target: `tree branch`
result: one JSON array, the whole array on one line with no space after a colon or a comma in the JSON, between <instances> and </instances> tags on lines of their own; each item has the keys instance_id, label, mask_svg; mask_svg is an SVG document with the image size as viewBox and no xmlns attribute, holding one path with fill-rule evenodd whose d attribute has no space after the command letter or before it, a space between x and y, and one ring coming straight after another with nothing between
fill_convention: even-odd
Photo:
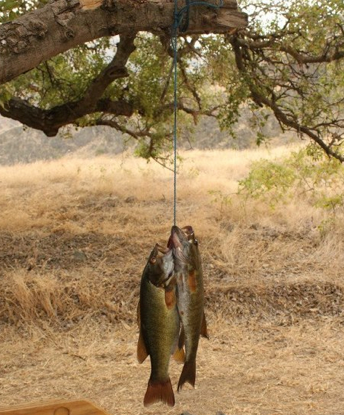
<instances>
[{"instance_id":1,"label":"tree branch","mask_svg":"<svg viewBox=\"0 0 344 415\"><path fill-rule=\"evenodd\" d=\"M243 47L246 47L251 50L261 51L268 48L274 47L278 50L286 53L293 57L299 64L304 64L332 62L344 58L344 50L338 50L337 46L331 48L329 42L326 42L323 52L319 55L310 56L310 53L303 53L299 51L291 46L292 42L288 44L283 43L286 36L297 35L297 32L284 31L279 34L270 35L265 37L260 36L258 41L254 34L245 31L246 38L237 38L237 44Z\"/></svg>"},{"instance_id":2,"label":"tree branch","mask_svg":"<svg viewBox=\"0 0 344 415\"><path fill-rule=\"evenodd\" d=\"M96 112L105 112L117 115L131 116L134 110L132 104L124 100L114 101L107 99L102 99L104 92L109 85L116 79L128 76L128 74L125 66L130 55L135 49L134 43L135 35L129 36L122 36L117 48L116 54L111 62L91 83L80 100L74 102L70 102L47 110L36 107L24 100L17 98L13 98L8 101L3 109L0 105L0 114L6 117L19 121L28 126L42 131L48 136L55 136L60 127L71 123L75 123L77 119L89 114Z\"/></svg>"},{"instance_id":3,"label":"tree branch","mask_svg":"<svg viewBox=\"0 0 344 415\"><path fill-rule=\"evenodd\" d=\"M239 40L237 36L232 36L231 42L235 55L236 65L246 82L250 91L252 100L260 107L265 106L271 109L280 124L292 129L301 134L305 134L320 146L328 156L331 156L344 163L344 156L331 148L337 139L330 141L328 145L322 137L320 132L316 127L306 126L299 122L296 116L292 113L288 115L278 104L273 90L270 89L268 85L264 85L263 79L255 75L260 72L268 80L268 75L264 71L252 58L249 54L249 50L245 44ZM292 89L297 93L297 88ZM338 136L338 134L332 134L332 136Z\"/></svg>"},{"instance_id":4,"label":"tree branch","mask_svg":"<svg viewBox=\"0 0 344 415\"><path fill-rule=\"evenodd\" d=\"M116 0L103 0L102 2L93 0L53 0L43 7L28 13L11 22L0 25L0 84L7 82L36 67L42 62L58 54L95 39L111 36L144 31L159 34L165 33L170 34L174 16L174 0L144 0L140 1ZM190 18L190 22L187 34L216 33L225 33L232 28L241 28L247 26L247 14L238 11L236 0L225 0L222 8L217 11L202 6L193 8Z\"/></svg>"},{"instance_id":5,"label":"tree branch","mask_svg":"<svg viewBox=\"0 0 344 415\"><path fill-rule=\"evenodd\" d=\"M141 131L135 131L126 127L125 127L118 122L113 118L109 119L105 119L101 118L100 119L96 121L96 125L108 126L112 128L115 128L116 130L128 135L136 140L139 140L140 138L149 137L149 127Z\"/></svg>"}]
</instances>

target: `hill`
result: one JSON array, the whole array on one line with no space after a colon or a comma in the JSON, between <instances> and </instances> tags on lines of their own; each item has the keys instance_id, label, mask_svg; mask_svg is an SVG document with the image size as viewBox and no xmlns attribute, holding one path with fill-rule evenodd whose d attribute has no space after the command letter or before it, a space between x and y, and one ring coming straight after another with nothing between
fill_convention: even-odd
<instances>
[{"instance_id":1,"label":"hill","mask_svg":"<svg viewBox=\"0 0 344 415\"><path fill-rule=\"evenodd\" d=\"M29 163L41 160L51 160L58 159L68 154L77 157L92 157L104 154L111 155L118 154L129 148L134 149L136 142L128 137L109 127L90 127L76 130L71 127L65 128L55 137L47 137L42 132L24 127L15 121L0 117L0 165L12 165L18 163ZM243 111L242 118L234 130L238 138L234 139L225 131L221 131L217 122L214 118L206 117L201 118L197 125L183 131L179 138L180 147L186 149L245 149L255 146L256 136L249 119L248 111ZM295 134L289 133L282 134L277 122L271 118L264 128L264 133L272 139L271 144L276 145L284 144L296 141Z\"/></svg>"},{"instance_id":2,"label":"hill","mask_svg":"<svg viewBox=\"0 0 344 415\"><path fill-rule=\"evenodd\" d=\"M71 132L67 130L53 138L48 138L41 132L12 124L9 122L2 126L2 132L0 132L0 165L12 165L18 163L29 163L41 160L51 160L60 158L67 154L72 154L82 157L88 157L103 154L117 154L123 151L126 147L126 142L118 132L105 127L95 127Z\"/></svg>"}]
</instances>

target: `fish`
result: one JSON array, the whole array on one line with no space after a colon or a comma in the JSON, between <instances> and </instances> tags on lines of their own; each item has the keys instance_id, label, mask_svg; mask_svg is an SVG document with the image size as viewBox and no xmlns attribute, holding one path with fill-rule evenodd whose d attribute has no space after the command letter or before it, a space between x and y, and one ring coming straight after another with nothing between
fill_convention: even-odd
<instances>
[{"instance_id":1,"label":"fish","mask_svg":"<svg viewBox=\"0 0 344 415\"><path fill-rule=\"evenodd\" d=\"M171 355L178 352L178 340L180 336L180 317L177 309L176 282L174 275L174 266L172 250L156 244L150 255L142 275L140 289L140 297L138 309L138 320L140 327L137 351L137 358L140 364L150 355L151 371L143 403L147 406L160 401L170 406L175 406L175 398L169 374L169 364Z\"/></svg>"},{"instance_id":2,"label":"fish","mask_svg":"<svg viewBox=\"0 0 344 415\"><path fill-rule=\"evenodd\" d=\"M182 331L179 338L179 349L185 344L185 362L178 383L177 391L183 387L184 383L189 382L194 388L196 377L196 359L200 335L209 339L204 311L204 298L203 275L201 259L197 240L191 226L187 226L181 229L174 225L171 230L171 236L167 246L172 249L174 260L174 271L177 287L177 305L181 320L182 326Z\"/></svg>"}]
</instances>

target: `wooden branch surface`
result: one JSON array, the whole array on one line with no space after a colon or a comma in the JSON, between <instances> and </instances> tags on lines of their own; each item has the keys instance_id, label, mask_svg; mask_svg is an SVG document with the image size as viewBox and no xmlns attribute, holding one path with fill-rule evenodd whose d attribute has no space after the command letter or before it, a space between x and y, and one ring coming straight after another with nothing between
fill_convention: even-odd
<instances>
[{"instance_id":1,"label":"wooden branch surface","mask_svg":"<svg viewBox=\"0 0 344 415\"><path fill-rule=\"evenodd\" d=\"M17 19L0 26L0 84L7 82L36 67L42 62L56 55L86 42L106 36L125 34L132 34L142 31L160 34L165 33L169 34L173 22L174 2L163 0L155 1L137 0L76 0L52 0L43 7L28 13ZM187 34L218 33L226 33L236 28L242 28L247 26L247 14L238 11L236 0L224 0L224 6L218 10L201 6L194 7L190 14L190 24Z\"/></svg>"},{"instance_id":2,"label":"wooden branch surface","mask_svg":"<svg viewBox=\"0 0 344 415\"><path fill-rule=\"evenodd\" d=\"M111 114L120 115L131 116L133 112L133 108L131 104L125 100L113 101L101 98L108 85L116 79L127 76L126 64L130 55L135 49L134 42L135 36L127 36L122 36L120 41L117 46L117 50L113 59L109 64L92 82L87 89L82 97L78 101L66 103L48 110L42 109L29 104L27 101L17 98L11 98L4 107L0 107L0 114L6 117L14 119L28 126L42 131L48 136L56 136L60 127L74 122L85 115L100 111L104 111Z\"/></svg>"}]
</instances>

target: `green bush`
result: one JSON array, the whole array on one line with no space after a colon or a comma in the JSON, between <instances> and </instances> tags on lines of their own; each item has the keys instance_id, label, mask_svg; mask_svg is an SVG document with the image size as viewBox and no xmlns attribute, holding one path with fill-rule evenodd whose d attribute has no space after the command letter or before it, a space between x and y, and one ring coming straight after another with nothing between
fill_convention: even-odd
<instances>
[{"instance_id":1,"label":"green bush","mask_svg":"<svg viewBox=\"0 0 344 415\"><path fill-rule=\"evenodd\" d=\"M334 212L339 208L344 207L344 167L338 160L330 159L324 154L314 154L311 146L294 153L289 156L271 161L263 159L253 163L250 172L247 177L239 182L239 189L238 193L246 198L252 198L262 200L269 204L272 208L280 203L284 203L289 199L296 197L306 198L309 203L313 206Z\"/></svg>"}]
</instances>

